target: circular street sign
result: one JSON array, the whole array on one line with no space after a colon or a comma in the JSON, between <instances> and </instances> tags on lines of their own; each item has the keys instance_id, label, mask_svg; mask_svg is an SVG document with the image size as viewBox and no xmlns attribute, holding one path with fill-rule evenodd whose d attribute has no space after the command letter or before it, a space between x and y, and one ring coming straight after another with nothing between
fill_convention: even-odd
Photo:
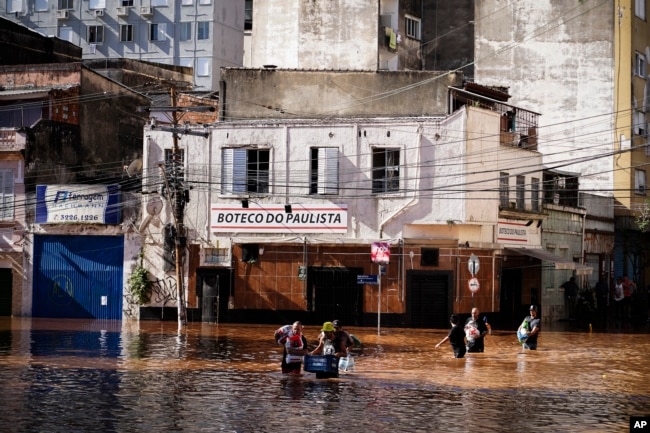
<instances>
[{"instance_id":1,"label":"circular street sign","mask_svg":"<svg viewBox=\"0 0 650 433\"><path fill-rule=\"evenodd\" d=\"M479 290L480 286L479 282L477 278L471 278L468 283L469 289L472 293L476 293Z\"/></svg>"}]
</instances>

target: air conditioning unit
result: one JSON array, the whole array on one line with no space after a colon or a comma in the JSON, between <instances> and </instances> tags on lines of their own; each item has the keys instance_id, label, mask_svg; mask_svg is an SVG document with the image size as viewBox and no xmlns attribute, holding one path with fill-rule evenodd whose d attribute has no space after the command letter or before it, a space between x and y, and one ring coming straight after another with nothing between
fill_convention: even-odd
<instances>
[{"instance_id":1,"label":"air conditioning unit","mask_svg":"<svg viewBox=\"0 0 650 433\"><path fill-rule=\"evenodd\" d=\"M103 17L104 15L104 9L95 9L93 12L96 17Z\"/></svg>"},{"instance_id":2,"label":"air conditioning unit","mask_svg":"<svg viewBox=\"0 0 650 433\"><path fill-rule=\"evenodd\" d=\"M129 8L127 7L117 7L117 16L120 17L124 17L128 16L129 12Z\"/></svg>"},{"instance_id":3,"label":"air conditioning unit","mask_svg":"<svg viewBox=\"0 0 650 433\"><path fill-rule=\"evenodd\" d=\"M57 10L56 13L56 18L61 20L64 19L68 19L69 17L69 11L67 10Z\"/></svg>"},{"instance_id":4,"label":"air conditioning unit","mask_svg":"<svg viewBox=\"0 0 650 433\"><path fill-rule=\"evenodd\" d=\"M151 7L144 6L140 7L140 15L145 16L152 16L153 14L153 8Z\"/></svg>"}]
</instances>

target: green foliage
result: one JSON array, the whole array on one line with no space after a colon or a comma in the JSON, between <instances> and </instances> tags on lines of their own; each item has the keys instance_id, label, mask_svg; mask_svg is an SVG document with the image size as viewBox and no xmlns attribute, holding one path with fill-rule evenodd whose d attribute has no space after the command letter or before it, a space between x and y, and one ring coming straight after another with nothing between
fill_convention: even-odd
<instances>
[{"instance_id":1,"label":"green foliage","mask_svg":"<svg viewBox=\"0 0 650 433\"><path fill-rule=\"evenodd\" d=\"M151 294L151 290L152 282L148 279L149 273L142 263L143 256L141 252L140 257L140 262L133 270L128 280L129 289L133 298L139 305L143 305L149 302Z\"/></svg>"},{"instance_id":2,"label":"green foliage","mask_svg":"<svg viewBox=\"0 0 650 433\"><path fill-rule=\"evenodd\" d=\"M641 232L650 232L650 201L646 201L646 202L642 208L640 214L636 218L636 222L637 226Z\"/></svg>"}]
</instances>

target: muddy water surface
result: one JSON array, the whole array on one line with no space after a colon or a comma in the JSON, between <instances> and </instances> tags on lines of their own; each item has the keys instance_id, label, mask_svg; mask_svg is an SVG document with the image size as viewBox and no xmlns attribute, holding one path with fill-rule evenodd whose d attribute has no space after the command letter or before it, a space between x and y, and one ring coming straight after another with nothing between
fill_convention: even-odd
<instances>
[{"instance_id":1,"label":"muddy water surface","mask_svg":"<svg viewBox=\"0 0 650 433\"><path fill-rule=\"evenodd\" d=\"M418 330L383 328L378 336L376 328L349 328L365 345L363 352L356 357L355 372L342 373L340 379L316 379L313 373L287 377L279 372L281 348L273 343L273 325L189 324L179 335L176 323L146 322L141 323L0 318L0 432L126 432L147 431L170 432L367 432L520 432L534 430L552 432L626 432L631 415L650 415L650 379L648 334L623 334L543 331L538 351L522 351L511 331L496 331L486 339L486 352L455 360L448 345L433 349L448 330ZM307 326L304 334L313 342L320 329Z\"/></svg>"}]
</instances>

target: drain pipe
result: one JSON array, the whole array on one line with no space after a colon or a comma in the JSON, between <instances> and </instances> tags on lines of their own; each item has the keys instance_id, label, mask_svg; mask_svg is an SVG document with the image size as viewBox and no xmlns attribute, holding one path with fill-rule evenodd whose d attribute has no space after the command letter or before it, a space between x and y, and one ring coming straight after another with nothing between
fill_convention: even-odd
<instances>
[{"instance_id":1,"label":"drain pipe","mask_svg":"<svg viewBox=\"0 0 650 433\"><path fill-rule=\"evenodd\" d=\"M410 208L418 199L417 192L415 192L413 198L380 224L379 229L379 238L382 239L384 234L383 232L385 225L404 212ZM420 161L422 142L422 128L421 124L418 128L417 141L418 146L417 159L415 160ZM416 166L416 174L415 179L420 179L420 166L419 162ZM418 191L415 187L414 191Z\"/></svg>"}]
</instances>

